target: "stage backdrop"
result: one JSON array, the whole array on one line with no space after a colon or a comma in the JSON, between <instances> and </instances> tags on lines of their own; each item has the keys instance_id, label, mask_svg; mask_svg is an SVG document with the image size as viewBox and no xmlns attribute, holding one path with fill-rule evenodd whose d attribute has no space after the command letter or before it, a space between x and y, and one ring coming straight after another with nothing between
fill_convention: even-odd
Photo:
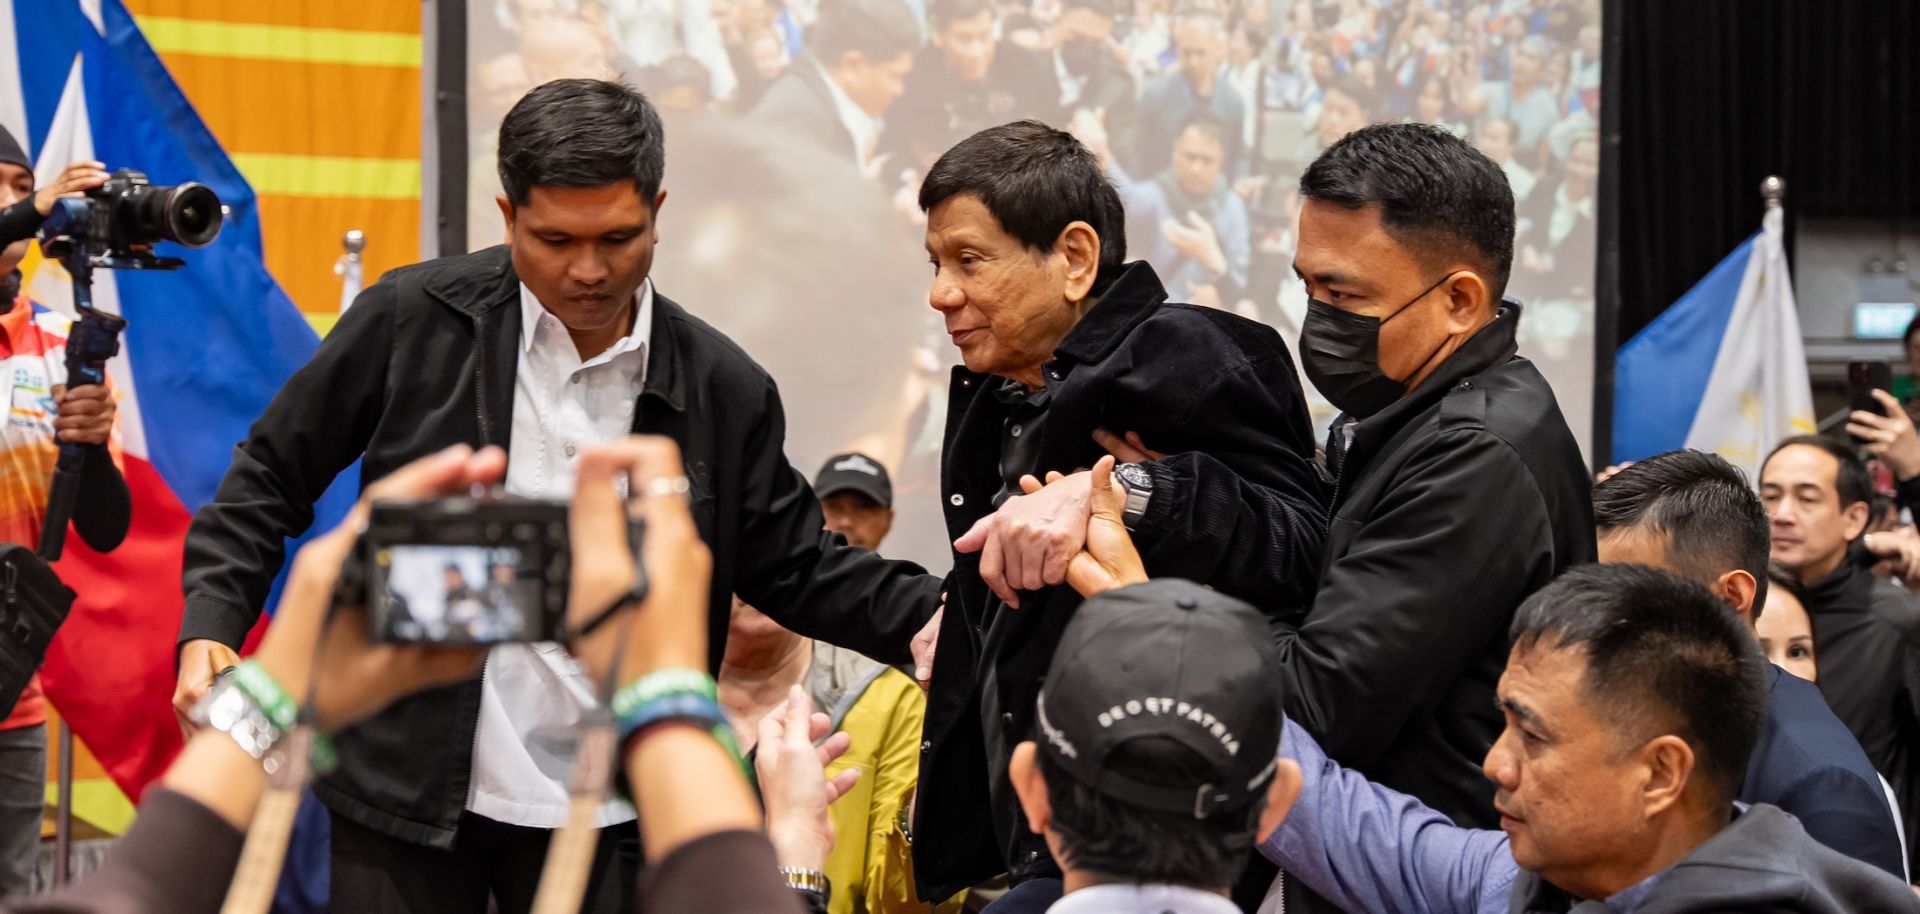
<instances>
[{"instance_id":1,"label":"stage backdrop","mask_svg":"<svg viewBox=\"0 0 1920 914\"><path fill-rule=\"evenodd\" d=\"M929 277L915 197L919 175L949 145L978 129L1031 115L1072 131L1105 158L1129 205L1129 256L1152 261L1174 298L1226 308L1274 326L1295 350L1307 297L1291 271L1301 170L1326 146L1366 122L1419 121L1439 124L1474 142L1507 170L1519 210L1511 295L1526 303L1521 348L1545 373L1583 446L1592 435L1601 58L1600 0L463 0L467 144L463 155L442 154L443 168L465 167L467 248L501 242L494 136L503 112L529 87L556 77L620 75L650 94L668 119L668 198L654 273L659 289L726 331L775 375L786 397L789 456L808 474L836 450L862 449L894 469L900 518L884 552L947 567L936 486L948 367L958 360L925 296ZM1335 412L1316 396L1316 419L1323 429ZM459 36L441 34L441 48L456 49Z\"/></svg>"}]
</instances>

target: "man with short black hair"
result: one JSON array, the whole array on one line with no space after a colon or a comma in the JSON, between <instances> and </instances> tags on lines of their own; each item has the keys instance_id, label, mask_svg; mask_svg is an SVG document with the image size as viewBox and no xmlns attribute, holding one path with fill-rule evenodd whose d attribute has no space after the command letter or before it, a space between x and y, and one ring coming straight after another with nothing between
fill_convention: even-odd
<instances>
[{"instance_id":1,"label":"man with short black hair","mask_svg":"<svg viewBox=\"0 0 1920 914\"><path fill-rule=\"evenodd\" d=\"M871 173L879 154L885 116L903 92L922 38L919 22L902 0L821 0L817 22L807 31L807 59L797 61L767 89L748 116L758 129L770 129L847 155L861 170Z\"/></svg>"},{"instance_id":2,"label":"man with short black hair","mask_svg":"<svg viewBox=\"0 0 1920 914\"><path fill-rule=\"evenodd\" d=\"M498 148L503 194L498 201L509 244L399 269L368 289L249 431L213 500L199 510L187 539L178 707L192 707L253 626L284 558L284 543L312 523L314 500L357 458L369 484L418 457L457 444L507 447L504 489L513 496L557 498L569 495L583 447L637 433L670 436L684 455L687 476L677 483L712 554L708 627L709 669L719 669L735 592L798 633L823 636L886 662L905 663L910 641L938 605L940 582L912 564L885 561L825 531L817 500L783 453L784 415L773 379L727 338L655 289L650 276L665 192L662 125L651 103L624 84L597 80L557 80L528 92L502 121ZM584 712L596 703L594 684L554 645L511 644L494 649L481 678L402 700L335 737L341 765L314 788L332 813L332 903L338 911L479 914L494 905L507 914L528 911L553 830L567 819L573 744ZM585 911L628 911L636 836L631 806L612 797L595 812L600 834Z\"/></svg>"},{"instance_id":3,"label":"man with short black hair","mask_svg":"<svg viewBox=\"0 0 1920 914\"><path fill-rule=\"evenodd\" d=\"M1043 476L1072 472L1047 488L1078 502L1083 536L1091 474L1074 470L1097 462L1103 423L1123 424L1169 457L1128 469L1127 515L1153 573L1205 581L1224 593L1282 611L1311 593L1324 521L1304 401L1287 349L1273 329L1221 311L1170 302L1151 265L1127 262L1123 205L1093 154L1069 134L1025 120L980 132L942 155L920 187L934 276L929 296L965 362L951 380L940 478L956 563L944 590L956 618L922 635L919 667L931 684L913 839L921 897L937 899L1009 868L1018 886L997 904L1016 911L1043 908L1060 890L1047 846L1020 821L1006 768L1015 744L1032 733L1034 695L1060 634L1080 601L1064 581L1064 563L1007 564L1000 537L1020 537ZM937 665L922 647L937 647ZM1258 543L1244 528L1259 525Z\"/></svg>"},{"instance_id":4,"label":"man with short black hair","mask_svg":"<svg viewBox=\"0 0 1920 914\"><path fill-rule=\"evenodd\" d=\"M1906 828L1909 860L1920 847L1920 651L1920 598L1871 574L1871 565L1877 561L1865 544L1873 487L1865 465L1849 446L1820 436L1798 436L1783 441L1769 456L1761 468L1760 494L1772 522L1772 558L1795 574L1806 588L1805 603L1816 629L1820 663L1819 687L1835 714L1846 723L1880 774L1891 784Z\"/></svg>"},{"instance_id":5,"label":"man with short black hair","mask_svg":"<svg viewBox=\"0 0 1920 914\"><path fill-rule=\"evenodd\" d=\"M1569 912L1602 900L1610 911L1894 911L1917 906L1903 881L1812 841L1794 818L1767 804L1738 811L1733 802L1764 724L1767 664L1751 634L1706 589L1667 573L1635 565L1604 565L1572 570L1523 604L1512 625L1512 651L1497 694L1507 727L1485 761L1486 774L1499 788L1495 803L1520 873L1514 884L1511 911Z\"/></svg>"},{"instance_id":6,"label":"man with short black hair","mask_svg":"<svg viewBox=\"0 0 1920 914\"><path fill-rule=\"evenodd\" d=\"M1504 657L1504 632L1515 606L1562 570L1594 557L1590 485L1579 451L1544 377L1515 350L1520 305L1499 300L1512 261L1513 203L1505 177L1493 163L1446 130L1411 124L1366 126L1335 144L1305 173L1296 269L1312 298L1299 349L1307 377L1340 409L1325 449L1336 482L1318 588L1305 611L1285 611L1276 626L1288 713L1344 763L1465 823L1490 828L1496 821L1478 759L1499 731L1490 696ZM1086 485L1077 474L1050 485L1014 512L1023 529L1005 531L1007 565L1024 569L1079 552L1087 536ZM1247 554L1282 554L1289 517L1284 510L1266 516L1253 498L1251 514L1222 538ZM1148 469L1166 447L1144 432L1130 440L1105 438L1114 456ZM1208 476L1194 503L1181 498L1174 510L1236 498L1244 492L1225 474ZM1142 494L1157 511L1158 490Z\"/></svg>"},{"instance_id":7,"label":"man with short black hair","mask_svg":"<svg viewBox=\"0 0 1920 914\"><path fill-rule=\"evenodd\" d=\"M1256 841L1268 835L1285 815L1299 789L1300 770L1290 761L1276 761L1282 715L1274 677L1276 660L1263 617L1250 606L1186 581L1163 579L1099 593L1081 606L1062 635L1038 700L1038 733L1015 748L1010 772L1026 820L1065 868L1064 897L1048 908L1049 914L1235 914L1240 909L1226 896Z\"/></svg>"},{"instance_id":8,"label":"man with short black hair","mask_svg":"<svg viewBox=\"0 0 1920 914\"><path fill-rule=\"evenodd\" d=\"M1769 583L1769 519L1743 474L1720 456L1695 450L1678 450L1636 462L1598 485L1593 491L1600 560L1606 563L1632 562L1664 568L1706 586L1732 608L1750 629L1762 612ZM1797 817L1816 841L1903 879L1908 875L1902 846L1879 779L1862 747L1829 707L1817 687L1770 664L1768 720L1742 780L1740 801L1775 805Z\"/></svg>"}]
</instances>

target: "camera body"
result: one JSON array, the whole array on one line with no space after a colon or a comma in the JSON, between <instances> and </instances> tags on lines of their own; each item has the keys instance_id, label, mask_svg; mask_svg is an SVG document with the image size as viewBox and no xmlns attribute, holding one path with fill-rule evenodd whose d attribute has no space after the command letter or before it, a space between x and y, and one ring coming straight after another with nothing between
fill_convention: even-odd
<instances>
[{"instance_id":1,"label":"camera body","mask_svg":"<svg viewBox=\"0 0 1920 914\"><path fill-rule=\"evenodd\" d=\"M113 172L106 183L79 198L60 198L39 230L47 256L65 261L77 255L85 258L90 266L123 269L175 269L183 263L175 258L155 257L148 248L157 242L168 241L195 248L207 246L218 236L223 220L222 204L212 189L193 181L174 186L153 185L144 173L127 168Z\"/></svg>"},{"instance_id":2,"label":"camera body","mask_svg":"<svg viewBox=\"0 0 1920 914\"><path fill-rule=\"evenodd\" d=\"M355 559L362 593L346 596L366 600L374 641L475 645L563 641L571 569L567 502L484 494L419 501L375 501Z\"/></svg>"}]
</instances>

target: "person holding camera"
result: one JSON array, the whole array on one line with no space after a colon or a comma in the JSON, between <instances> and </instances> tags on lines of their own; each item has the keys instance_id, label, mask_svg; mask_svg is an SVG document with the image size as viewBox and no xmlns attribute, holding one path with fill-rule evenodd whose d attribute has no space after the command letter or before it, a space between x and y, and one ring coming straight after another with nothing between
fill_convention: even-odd
<instances>
[{"instance_id":1,"label":"person holding camera","mask_svg":"<svg viewBox=\"0 0 1920 914\"><path fill-rule=\"evenodd\" d=\"M0 429L0 541L36 549L42 531L54 465L62 442L104 446L111 438L116 412L115 399L103 384L66 389L65 346L71 320L23 296L19 266L38 227L60 197L77 195L105 183L107 175L101 162L72 163L55 182L36 190L32 163L14 137L0 127L0 370L10 382L9 419ZM45 702L36 677L28 681L12 708L0 707L0 840L0 898L26 891L35 865L44 806L47 742ZM86 459L72 521L83 542L99 551L111 550L126 536L132 507L123 476L104 447L95 447Z\"/></svg>"},{"instance_id":2,"label":"person holding camera","mask_svg":"<svg viewBox=\"0 0 1920 914\"><path fill-rule=\"evenodd\" d=\"M712 734L720 712L708 727L692 714L633 728L619 744L616 765L627 774L646 840L647 870L617 873L622 882L638 881L639 911L701 910L710 914L798 914L802 899L783 885L778 868L819 868L832 841L826 808L847 784L826 780L823 767L845 743L815 749L803 703L761 725L763 749L757 773L767 797L765 820L735 757ZM609 622L571 640L568 649L594 679L638 685L663 676L701 677L707 651L706 600L713 561L683 497L657 493L628 502L624 490L669 494L682 477L677 448L665 439L633 438L583 449L569 520L573 559L566 614L575 628L634 589L637 555L650 586L642 603L621 608ZM311 696L311 718L321 732L338 731L405 697L470 679L485 661L482 647L377 643L363 602L337 599L337 581L375 500L422 500L499 482L507 470L504 452L459 445L410 463L369 486L359 506L340 527L308 544L295 559L276 619L244 673L222 679L214 698L272 716L255 691L285 695L289 720L299 714L294 696ZM94 875L57 893L0 905L5 914L45 912L217 912L233 884L243 840L267 788L266 764L285 751L284 732L274 730L264 748L211 725L198 731L143 803L135 824ZM638 551L628 540L629 516L641 518L646 534Z\"/></svg>"},{"instance_id":3,"label":"person holding camera","mask_svg":"<svg viewBox=\"0 0 1920 914\"><path fill-rule=\"evenodd\" d=\"M791 629L897 664L910 659L909 643L938 606L940 582L909 563L889 562L824 532L820 504L783 454L784 418L773 380L732 342L656 289L649 279L665 195L662 122L646 98L618 82L565 78L532 89L506 116L499 130L500 206L510 243L397 270L366 290L251 429L214 498L200 510L186 541L177 712L193 708L254 626L284 558L284 542L313 523L313 505L339 472L359 458L364 480L375 481L423 455L456 443L503 446L510 458L502 483L508 495L555 499L571 492L588 447L634 433L666 435L686 454L685 486L695 524L712 552L704 668L717 670L735 592ZM332 813L332 907L357 912L482 912L491 898L507 913L527 911L552 832L566 820L573 742L594 692L585 676L556 644L534 643L496 647L481 676L403 699L339 736L340 767L314 787ZM597 812L602 835L588 911L626 909L622 856L634 855L633 808L614 798Z\"/></svg>"}]
</instances>

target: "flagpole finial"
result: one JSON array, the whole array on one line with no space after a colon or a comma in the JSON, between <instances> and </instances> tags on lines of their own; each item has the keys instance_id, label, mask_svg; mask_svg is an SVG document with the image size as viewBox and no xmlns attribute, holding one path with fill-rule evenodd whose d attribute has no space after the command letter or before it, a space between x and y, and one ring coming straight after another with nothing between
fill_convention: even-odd
<instances>
[{"instance_id":1,"label":"flagpole finial","mask_svg":"<svg viewBox=\"0 0 1920 914\"><path fill-rule=\"evenodd\" d=\"M343 236L342 241L343 247L348 254L357 255L363 252L365 247L365 236L362 230L354 229L347 231Z\"/></svg>"},{"instance_id":2,"label":"flagpole finial","mask_svg":"<svg viewBox=\"0 0 1920 914\"><path fill-rule=\"evenodd\" d=\"M1760 192L1766 205L1769 209L1780 208L1783 204L1784 197L1786 190L1786 181L1777 175L1770 175L1763 179L1760 186Z\"/></svg>"}]
</instances>

